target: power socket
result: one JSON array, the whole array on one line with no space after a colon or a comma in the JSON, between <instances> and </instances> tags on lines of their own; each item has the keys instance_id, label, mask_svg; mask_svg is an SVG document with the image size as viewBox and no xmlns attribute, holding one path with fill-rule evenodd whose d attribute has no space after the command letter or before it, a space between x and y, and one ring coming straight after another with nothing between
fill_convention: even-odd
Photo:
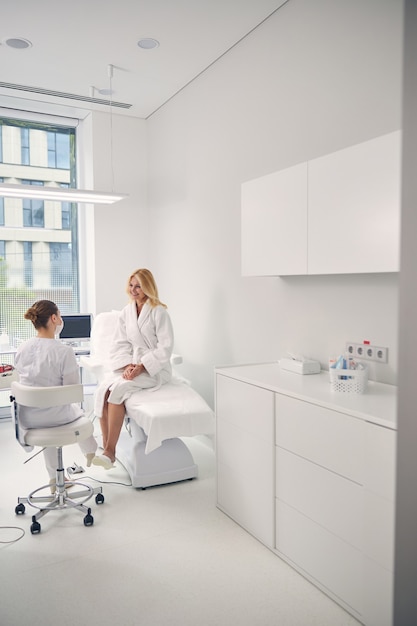
<instances>
[{"instance_id":1,"label":"power socket","mask_svg":"<svg viewBox=\"0 0 417 626\"><path fill-rule=\"evenodd\" d=\"M357 358L362 359L383 363L388 363L388 348L384 347L374 346L370 344L361 343L347 342L346 345L346 352L350 355Z\"/></svg>"}]
</instances>

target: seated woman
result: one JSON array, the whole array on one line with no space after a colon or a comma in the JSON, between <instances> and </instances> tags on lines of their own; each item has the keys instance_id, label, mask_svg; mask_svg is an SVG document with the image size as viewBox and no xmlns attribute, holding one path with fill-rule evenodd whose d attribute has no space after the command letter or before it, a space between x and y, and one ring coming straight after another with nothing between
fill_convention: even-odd
<instances>
[{"instance_id":1,"label":"seated woman","mask_svg":"<svg viewBox=\"0 0 417 626\"><path fill-rule=\"evenodd\" d=\"M110 365L113 372L98 388L95 399L95 413L100 419L103 441L103 454L95 457L92 463L108 469L112 468L116 457L116 447L125 416L125 401L137 390L149 388L157 388L171 380L172 372L170 361L174 342L172 325L166 306L159 300L158 291L153 275L148 269L138 269L133 272L128 281L127 292L132 301L121 312L110 349Z\"/></svg>"},{"instance_id":2,"label":"seated woman","mask_svg":"<svg viewBox=\"0 0 417 626\"><path fill-rule=\"evenodd\" d=\"M62 330L63 324L59 309L55 303L48 300L40 300L32 305L25 314L24 318L30 320L37 331L37 335L24 343L18 348L15 359L16 368L19 374L21 384L31 386L56 386L80 383L79 368L72 348L63 344L54 338ZM19 416L22 427L28 429L50 427L71 423L83 415L83 411L78 404L72 404L43 409L21 406ZM57 463L56 449L47 447L44 451L44 457L51 484L55 482ZM91 436L79 444L82 451L86 455L87 466L91 466L97 447L95 437Z\"/></svg>"}]
</instances>

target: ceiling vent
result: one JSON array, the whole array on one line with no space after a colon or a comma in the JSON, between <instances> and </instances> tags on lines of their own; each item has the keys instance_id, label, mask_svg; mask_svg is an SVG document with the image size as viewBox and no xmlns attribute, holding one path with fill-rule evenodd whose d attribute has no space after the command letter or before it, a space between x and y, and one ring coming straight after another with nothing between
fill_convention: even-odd
<instances>
[{"instance_id":1,"label":"ceiling vent","mask_svg":"<svg viewBox=\"0 0 417 626\"><path fill-rule=\"evenodd\" d=\"M40 88L1 82L0 83L0 88L29 92L41 95L80 101L92 104L122 108L129 109L133 106L126 103L86 96L56 91Z\"/></svg>"}]
</instances>

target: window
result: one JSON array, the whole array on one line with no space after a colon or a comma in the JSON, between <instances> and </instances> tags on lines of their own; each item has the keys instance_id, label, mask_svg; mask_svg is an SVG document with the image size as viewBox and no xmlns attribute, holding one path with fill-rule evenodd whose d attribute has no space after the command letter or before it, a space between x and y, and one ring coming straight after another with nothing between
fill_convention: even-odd
<instances>
[{"instance_id":1,"label":"window","mask_svg":"<svg viewBox=\"0 0 417 626\"><path fill-rule=\"evenodd\" d=\"M32 256L32 242L23 242L24 260L24 283L26 287L33 287L33 279Z\"/></svg>"},{"instance_id":2,"label":"window","mask_svg":"<svg viewBox=\"0 0 417 626\"><path fill-rule=\"evenodd\" d=\"M53 168L60 168L69 169L70 165L70 160L69 162L70 154L69 145L70 139L69 135L56 132L47 132L48 150L48 167Z\"/></svg>"},{"instance_id":3,"label":"window","mask_svg":"<svg viewBox=\"0 0 417 626\"><path fill-rule=\"evenodd\" d=\"M22 128L21 131L21 165L30 165L30 156L29 133L29 128Z\"/></svg>"},{"instance_id":4,"label":"window","mask_svg":"<svg viewBox=\"0 0 417 626\"><path fill-rule=\"evenodd\" d=\"M4 226L4 198L2 197L0 197L0 226ZM0 178L0 183L4 182L3 178ZM1 135L0 137L0 142L1 140ZM1 131L1 126L0 129Z\"/></svg>"},{"instance_id":5,"label":"window","mask_svg":"<svg viewBox=\"0 0 417 626\"><path fill-rule=\"evenodd\" d=\"M22 205L23 211L23 226L28 227L37 227L44 228L44 200L28 199L23 199ZM28 185L36 185L43 186L43 181L23 180L21 182Z\"/></svg>"},{"instance_id":6,"label":"window","mask_svg":"<svg viewBox=\"0 0 417 626\"><path fill-rule=\"evenodd\" d=\"M61 217L62 229L65 230L69 229L71 226L71 210L72 204L69 202L62 202L61 205ZM62 182L61 187L68 187L70 186L63 183Z\"/></svg>"},{"instance_id":7,"label":"window","mask_svg":"<svg viewBox=\"0 0 417 626\"><path fill-rule=\"evenodd\" d=\"M58 289L62 289L71 288L72 284L72 257L71 244L67 243L50 243L50 257L51 279L51 285Z\"/></svg>"},{"instance_id":8,"label":"window","mask_svg":"<svg viewBox=\"0 0 417 626\"><path fill-rule=\"evenodd\" d=\"M0 124L0 164L3 160L3 148L2 144L3 140L2 135L2 127Z\"/></svg>"},{"instance_id":9,"label":"window","mask_svg":"<svg viewBox=\"0 0 417 626\"><path fill-rule=\"evenodd\" d=\"M79 313L78 230L78 206L69 202L63 202L29 199L14 199L5 197L0 203L0 326L8 333L14 346L33 335L33 328L24 318L25 310L37 300L46 299L55 301L63 314ZM51 124L45 115L45 123L6 118L0 118L0 141L2 138L2 158L0 162L0 181L34 185L75 187L76 164L75 159L75 127ZM7 239L7 258L5 258L5 243ZM25 165L25 179L21 178L23 169ZM8 237L2 236L3 228Z\"/></svg>"}]
</instances>

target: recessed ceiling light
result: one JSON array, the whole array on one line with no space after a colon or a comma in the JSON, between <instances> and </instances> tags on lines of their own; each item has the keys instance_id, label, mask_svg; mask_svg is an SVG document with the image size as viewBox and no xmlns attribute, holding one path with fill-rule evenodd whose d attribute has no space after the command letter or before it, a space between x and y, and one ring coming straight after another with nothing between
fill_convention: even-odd
<instances>
[{"instance_id":1,"label":"recessed ceiling light","mask_svg":"<svg viewBox=\"0 0 417 626\"><path fill-rule=\"evenodd\" d=\"M23 38L10 38L5 41L6 45L12 48L19 49L23 49L27 48L32 47L32 43L28 40Z\"/></svg>"},{"instance_id":2,"label":"recessed ceiling light","mask_svg":"<svg viewBox=\"0 0 417 626\"><path fill-rule=\"evenodd\" d=\"M137 44L140 48L145 49L152 49L157 47L160 45L158 40L151 38L144 38L139 40Z\"/></svg>"}]
</instances>

